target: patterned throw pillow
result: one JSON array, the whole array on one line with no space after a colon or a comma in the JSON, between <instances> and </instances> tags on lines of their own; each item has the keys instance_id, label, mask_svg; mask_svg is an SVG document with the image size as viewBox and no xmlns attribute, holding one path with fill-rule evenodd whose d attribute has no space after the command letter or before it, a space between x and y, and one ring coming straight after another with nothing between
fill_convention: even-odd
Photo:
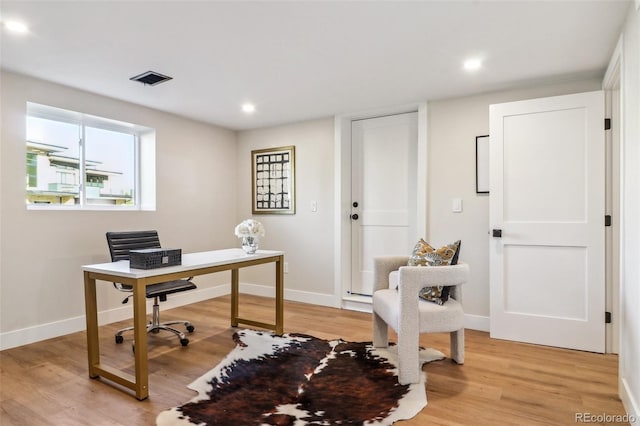
<instances>
[{"instance_id":1,"label":"patterned throw pillow","mask_svg":"<svg viewBox=\"0 0 640 426\"><path fill-rule=\"evenodd\" d=\"M457 264L461 242L460 240L437 249L434 248L423 239L420 239L414 248L411 256L408 262L408 266L430 266L453 265Z\"/></svg>"},{"instance_id":2,"label":"patterned throw pillow","mask_svg":"<svg viewBox=\"0 0 640 426\"><path fill-rule=\"evenodd\" d=\"M420 239L416 245L408 262L408 266L434 266L453 265L457 265L461 243L461 239L453 243L436 249L422 239ZM419 293L420 297L426 300L442 305L449 299L449 286L424 287Z\"/></svg>"},{"instance_id":3,"label":"patterned throw pillow","mask_svg":"<svg viewBox=\"0 0 640 426\"><path fill-rule=\"evenodd\" d=\"M431 287L425 287L419 291L419 297L430 302L435 303L439 305L443 305L449 298L449 286L435 286Z\"/></svg>"}]
</instances>

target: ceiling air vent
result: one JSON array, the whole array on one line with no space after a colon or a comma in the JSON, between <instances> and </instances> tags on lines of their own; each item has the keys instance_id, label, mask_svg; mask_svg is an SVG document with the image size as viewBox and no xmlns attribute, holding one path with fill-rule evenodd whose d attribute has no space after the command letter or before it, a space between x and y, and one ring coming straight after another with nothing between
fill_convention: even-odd
<instances>
[{"instance_id":1,"label":"ceiling air vent","mask_svg":"<svg viewBox=\"0 0 640 426\"><path fill-rule=\"evenodd\" d=\"M147 72L140 74L130 78L130 80L137 81L142 83L146 85L150 85L152 86L172 79L173 78L158 73L153 71L147 71Z\"/></svg>"}]
</instances>

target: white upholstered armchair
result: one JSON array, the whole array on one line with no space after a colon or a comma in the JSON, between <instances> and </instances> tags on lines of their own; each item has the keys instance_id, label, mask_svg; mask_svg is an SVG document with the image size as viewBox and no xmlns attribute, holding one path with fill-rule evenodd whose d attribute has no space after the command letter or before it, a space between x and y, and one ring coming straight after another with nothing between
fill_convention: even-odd
<instances>
[{"instance_id":1,"label":"white upholstered armchair","mask_svg":"<svg viewBox=\"0 0 640 426\"><path fill-rule=\"evenodd\" d=\"M399 382L403 384L416 383L420 382L421 366L419 360L419 333L450 332L451 358L459 364L464 364L464 314L462 306L462 290L461 285L467 281L469 273L468 265L463 263L451 266L424 267L420 266L406 266L409 256L386 256L374 258L373 329L373 343L375 347L388 347L388 326L395 330L398 336ZM419 291L426 286L451 286L449 300L442 305L419 299Z\"/></svg>"}]
</instances>

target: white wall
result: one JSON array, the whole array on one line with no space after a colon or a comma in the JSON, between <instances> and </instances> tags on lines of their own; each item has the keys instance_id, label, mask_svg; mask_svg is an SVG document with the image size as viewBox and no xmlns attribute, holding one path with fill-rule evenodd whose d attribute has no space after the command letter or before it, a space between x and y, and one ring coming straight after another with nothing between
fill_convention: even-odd
<instances>
[{"instance_id":1,"label":"white wall","mask_svg":"<svg viewBox=\"0 0 640 426\"><path fill-rule=\"evenodd\" d=\"M636 6L632 5L623 31L622 72L621 91L622 103L621 180L622 216L621 239L621 255L622 259L620 293L621 314L623 319L620 330L619 374L620 380L620 394L628 414L635 414L636 424L640 424L640 264L640 76L640 13L637 8L640 2L636 1Z\"/></svg>"},{"instance_id":2,"label":"white wall","mask_svg":"<svg viewBox=\"0 0 640 426\"><path fill-rule=\"evenodd\" d=\"M240 245L233 233L234 226L243 219L251 216L250 150L289 145L296 145L296 215L254 215L265 224L267 233L260 248L285 250L290 272L285 275L286 299L336 306L339 295L334 293L334 121L330 118L236 133L172 115L4 71L0 76L2 126L0 152L1 191L0 230L0 346L4 348L85 328L81 265L108 260L104 234L107 230L158 228L164 244L194 251ZM157 129L158 198L156 212L99 212L27 211L24 202L25 148L24 121L27 100L149 126ZM463 242L461 257L472 265L473 277L465 289L465 305L470 327L488 329L489 305L488 262L488 196L475 194L475 136L488 133L488 105L496 103L599 89L601 81L585 79L428 103L428 195L427 240L439 245L460 238ZM638 12L632 9L624 33L623 74L623 212L624 228L621 294L624 322L621 331L620 365L621 393L628 411L638 413L640 358L640 262L640 196L640 34ZM240 278L250 292L267 294L273 287L273 274L262 266L242 272ZM131 313L120 305L121 296L106 282L99 292L100 312L116 312L106 319L126 318ZM196 299L220 294L220 285L230 281L226 273L197 278L201 293ZM451 213L451 197L463 198L463 213ZM315 199L319 210L311 213L310 202ZM177 305L195 300L175 297Z\"/></svg>"},{"instance_id":3,"label":"white wall","mask_svg":"<svg viewBox=\"0 0 640 426\"><path fill-rule=\"evenodd\" d=\"M429 102L428 107L428 199L427 236L429 241L438 246L460 239L462 240L460 258L471 265L471 279L464 289L465 312L467 316L467 327L488 331L489 303L489 194L475 194L475 137L489 134L489 108L490 104L588 91L599 90L602 82L598 79L592 79L529 87L520 89L490 93L468 97ZM451 201L454 197L463 199L463 212L451 213Z\"/></svg>"},{"instance_id":4,"label":"white wall","mask_svg":"<svg viewBox=\"0 0 640 426\"><path fill-rule=\"evenodd\" d=\"M238 139L236 167L237 171L236 180L238 221L252 217L262 222L266 229L266 234L260 243L260 248L284 250L289 272L285 276L285 299L332 306L336 303L333 282L334 172L333 150L334 130L332 117L269 128L238 132ZM295 167L296 215L263 214L252 216L251 195L251 150L295 145ZM265 269L273 266L257 266L251 270L241 271L240 282L273 287L273 273L265 273ZM311 201L317 202L317 212L311 212ZM260 289L254 288L251 292L260 293Z\"/></svg>"},{"instance_id":5,"label":"white wall","mask_svg":"<svg viewBox=\"0 0 640 426\"><path fill-rule=\"evenodd\" d=\"M488 330L489 304L488 237L488 196L475 194L475 136L488 133L489 123L488 106L494 103L587 91L599 90L601 82L598 78L552 84L429 103L428 130L428 195L427 239L435 244L441 245L459 238L463 241L461 257L473 267L473 278L465 289L465 310L467 314L467 327ZM265 224L267 235L260 244L260 248L285 250L290 272L285 276L286 299L337 306L339 294L334 294L333 270L334 185L334 123L328 119L304 122L270 128L239 132L237 158L237 201L238 221L251 216L250 156L251 150L288 145L296 145L297 215L259 215L253 216ZM261 271L259 266L254 271L243 272L240 282L256 284L256 288L245 290L258 293L265 291L258 286L272 287L272 274ZM463 198L463 213L451 213L451 197ZM318 213L310 213L310 200L318 200Z\"/></svg>"},{"instance_id":6,"label":"white wall","mask_svg":"<svg viewBox=\"0 0 640 426\"><path fill-rule=\"evenodd\" d=\"M331 118L243 132L234 132L120 101L2 71L0 75L1 104L0 165L0 349L85 328L81 265L109 260L104 235L107 230L158 228L164 245L195 251L239 245L232 228L241 220L251 216L250 150L289 145L296 145L297 215L257 215L268 231L260 247L285 250L290 272L285 276L286 298L335 306L333 259L334 197L334 124ZM26 211L24 199L25 154L25 113L27 100L148 126L157 129L157 212L102 212ZM489 302L488 263L488 196L475 194L475 136L489 133L488 108L489 104L600 89L600 80L584 80L525 88L456 99L428 102L428 196L427 239L437 245L459 239L463 241L461 257L472 266L473 277L465 289L465 309L475 327L488 329ZM623 108L622 151L622 237L620 369L620 392L628 412L640 417L640 223L640 20L638 10L632 4L623 32L622 96ZM115 313L106 319L123 318L131 314L120 306L121 297L106 282L99 290L99 311ZM269 291L274 274L261 272L260 267L241 273L241 282L253 284L253 292ZM230 281L226 273L197 278L202 298L216 293L219 285ZM463 198L463 213L451 213L451 197ZM311 200L317 201L318 212L310 212Z\"/></svg>"},{"instance_id":7,"label":"white wall","mask_svg":"<svg viewBox=\"0 0 640 426\"><path fill-rule=\"evenodd\" d=\"M0 347L4 348L84 329L84 298L81 265L109 261L109 256L104 233L111 230L158 229L163 245L182 248L185 252L227 247L236 243L233 231L236 221L235 165L236 152L234 132L154 110L8 72L1 72L1 123L0 159L2 206L0 221ZM156 128L157 211L140 212L86 211L41 211L27 210L25 204L25 121L27 101L39 103ZM122 294L114 290L109 282L99 286L98 300L103 322L131 316L131 305L121 306ZM217 285L230 282L228 273L196 278L201 297L211 294ZM170 298L170 304L180 304L198 297L194 294L184 293Z\"/></svg>"}]
</instances>

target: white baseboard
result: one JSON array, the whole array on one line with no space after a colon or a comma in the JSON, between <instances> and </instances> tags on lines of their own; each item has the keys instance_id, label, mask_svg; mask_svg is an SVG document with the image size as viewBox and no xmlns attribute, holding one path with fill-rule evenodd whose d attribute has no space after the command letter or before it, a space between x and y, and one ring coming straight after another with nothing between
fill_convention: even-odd
<instances>
[{"instance_id":1,"label":"white baseboard","mask_svg":"<svg viewBox=\"0 0 640 426\"><path fill-rule=\"evenodd\" d=\"M58 321L6 332L0 334L0 351L52 338L85 330L86 326L85 315ZM162 310L178 307L230 294L230 284L224 284L215 287L190 291L172 295L167 301L162 303ZM332 295L321 294L294 290L285 290L285 299L287 300L332 307L337 307L336 298ZM99 312L98 320L99 326L133 318L131 304L126 304L119 307ZM270 286L259 285L247 283L240 283L240 293L269 297L274 297L274 288ZM147 301L147 313L152 311L152 301Z\"/></svg>"},{"instance_id":2,"label":"white baseboard","mask_svg":"<svg viewBox=\"0 0 640 426\"><path fill-rule=\"evenodd\" d=\"M344 309L361 312L372 313L372 296L350 295L342 298L341 307Z\"/></svg>"},{"instance_id":3,"label":"white baseboard","mask_svg":"<svg viewBox=\"0 0 640 426\"><path fill-rule=\"evenodd\" d=\"M368 313L372 312L371 302L367 302L356 300L347 299L342 301L342 309Z\"/></svg>"},{"instance_id":4,"label":"white baseboard","mask_svg":"<svg viewBox=\"0 0 640 426\"><path fill-rule=\"evenodd\" d=\"M0 350L3 350L85 330L86 326L85 316L83 315L58 321L6 332L0 334ZM285 300L371 313L371 298L363 297L351 297L342 299L333 295L285 289ZM224 284L212 288L200 289L173 295L167 301L162 303L162 309L169 309L194 303L230 294L230 284ZM130 304L99 312L98 317L99 324L103 325L132 318L132 309ZM249 283L240 283L240 289L241 293L267 297L274 297L274 287ZM473 330L489 331L489 317L465 314L465 327ZM148 301L147 312L151 312L152 302Z\"/></svg>"},{"instance_id":5,"label":"white baseboard","mask_svg":"<svg viewBox=\"0 0 640 426\"><path fill-rule=\"evenodd\" d=\"M80 316L63 320L16 330L11 331L0 334L0 350L3 350L36 342L84 330L86 327L85 316Z\"/></svg>"},{"instance_id":6,"label":"white baseboard","mask_svg":"<svg viewBox=\"0 0 640 426\"><path fill-rule=\"evenodd\" d=\"M627 414L628 420L631 425L636 426L640 425L640 399L639 401L640 395L634 395L628 383L624 377L619 378L619 395L625 408Z\"/></svg>"},{"instance_id":7,"label":"white baseboard","mask_svg":"<svg viewBox=\"0 0 640 426\"><path fill-rule=\"evenodd\" d=\"M0 334L0 351L52 338L85 330L86 326L85 315L58 321L6 332ZM211 288L195 290L173 295L166 302L162 302L162 309L168 309L193 303L225 295L231 292L228 284ZM99 326L129 319L133 316L131 304L125 304L119 307L99 312L98 317ZM151 313L153 301L147 300L147 312Z\"/></svg>"},{"instance_id":8,"label":"white baseboard","mask_svg":"<svg viewBox=\"0 0 640 426\"><path fill-rule=\"evenodd\" d=\"M324 294L288 289L285 288L284 297L285 300L311 304L332 307L340 307L336 300L335 296L328 294ZM274 297L275 291L274 287L256 284L246 283L240 283L240 292L243 293L267 297Z\"/></svg>"},{"instance_id":9,"label":"white baseboard","mask_svg":"<svg viewBox=\"0 0 640 426\"><path fill-rule=\"evenodd\" d=\"M371 313L372 312L371 297L361 296L349 296L342 299L342 309ZM489 318L490 317L470 314L465 314L464 324L466 329L468 329L489 332L490 326Z\"/></svg>"},{"instance_id":10,"label":"white baseboard","mask_svg":"<svg viewBox=\"0 0 640 426\"><path fill-rule=\"evenodd\" d=\"M488 316L484 316L469 314L465 314L465 328L479 331L490 332L490 320Z\"/></svg>"}]
</instances>

